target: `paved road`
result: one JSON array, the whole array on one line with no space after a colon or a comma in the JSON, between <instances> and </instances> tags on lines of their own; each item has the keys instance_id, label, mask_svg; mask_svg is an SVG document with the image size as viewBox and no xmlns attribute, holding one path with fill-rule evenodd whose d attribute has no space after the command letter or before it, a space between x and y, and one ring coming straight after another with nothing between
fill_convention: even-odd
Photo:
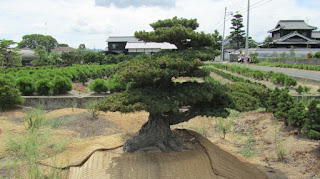
<instances>
[{"instance_id":1,"label":"paved road","mask_svg":"<svg viewBox=\"0 0 320 179\"><path fill-rule=\"evenodd\" d=\"M293 77L309 79L313 81L318 82L320 83L320 72L316 72L312 71L302 70L289 68L285 68L269 67L264 66L246 65L241 65L254 69L258 69L264 71L268 71L281 72L285 74L289 75Z\"/></svg>"}]
</instances>

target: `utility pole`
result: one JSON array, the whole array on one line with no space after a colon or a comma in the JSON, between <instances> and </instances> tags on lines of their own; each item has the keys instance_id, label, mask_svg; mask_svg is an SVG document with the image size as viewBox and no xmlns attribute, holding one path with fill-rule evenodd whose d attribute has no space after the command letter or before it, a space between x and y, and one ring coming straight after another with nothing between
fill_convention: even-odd
<instances>
[{"instance_id":1,"label":"utility pole","mask_svg":"<svg viewBox=\"0 0 320 179\"><path fill-rule=\"evenodd\" d=\"M46 40L46 44L47 52L49 53L48 45L48 41L47 30L47 23L45 21L45 28Z\"/></svg>"},{"instance_id":2,"label":"utility pole","mask_svg":"<svg viewBox=\"0 0 320 179\"><path fill-rule=\"evenodd\" d=\"M223 62L224 58L224 43L223 45L225 34L225 23L226 15L227 7L225 7L224 21L223 32L223 36L221 44L222 45L221 50L221 64Z\"/></svg>"},{"instance_id":3,"label":"utility pole","mask_svg":"<svg viewBox=\"0 0 320 179\"><path fill-rule=\"evenodd\" d=\"M249 14L250 4L250 0L248 0L248 4L247 15L247 26L246 39L245 54L247 56L248 56L248 52L249 42Z\"/></svg>"}]
</instances>

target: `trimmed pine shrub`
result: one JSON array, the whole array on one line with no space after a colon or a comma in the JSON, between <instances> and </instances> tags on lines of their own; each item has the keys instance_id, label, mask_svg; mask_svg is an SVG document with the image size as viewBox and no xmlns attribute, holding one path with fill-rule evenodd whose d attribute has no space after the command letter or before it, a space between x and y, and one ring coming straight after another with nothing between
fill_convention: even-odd
<instances>
[{"instance_id":1,"label":"trimmed pine shrub","mask_svg":"<svg viewBox=\"0 0 320 179\"><path fill-rule=\"evenodd\" d=\"M38 80L35 84L35 91L36 91L38 95L48 95L50 91L50 80L46 78L47 79L42 79Z\"/></svg>"},{"instance_id":2,"label":"trimmed pine shrub","mask_svg":"<svg viewBox=\"0 0 320 179\"><path fill-rule=\"evenodd\" d=\"M72 83L70 79L64 77L58 76L57 76L52 80L50 88L51 95L52 94L54 95L65 94L72 90Z\"/></svg>"},{"instance_id":3,"label":"trimmed pine shrub","mask_svg":"<svg viewBox=\"0 0 320 179\"><path fill-rule=\"evenodd\" d=\"M28 76L24 77L21 77L16 80L16 85L19 90L22 94L23 95L28 96L32 95L35 90L34 85L34 79L32 77Z\"/></svg>"},{"instance_id":4,"label":"trimmed pine shrub","mask_svg":"<svg viewBox=\"0 0 320 179\"><path fill-rule=\"evenodd\" d=\"M320 51L316 52L313 56L313 58L320 58Z\"/></svg>"},{"instance_id":5,"label":"trimmed pine shrub","mask_svg":"<svg viewBox=\"0 0 320 179\"><path fill-rule=\"evenodd\" d=\"M0 76L0 110L3 110L4 108L8 108L12 107L17 104L20 104L23 100L20 95L20 93L19 91L10 80Z\"/></svg>"},{"instance_id":6,"label":"trimmed pine shrub","mask_svg":"<svg viewBox=\"0 0 320 179\"><path fill-rule=\"evenodd\" d=\"M118 81L119 75L117 74L116 73L113 77L107 80L107 88L112 92L118 92L126 89L126 86L121 85Z\"/></svg>"},{"instance_id":7,"label":"trimmed pine shrub","mask_svg":"<svg viewBox=\"0 0 320 179\"><path fill-rule=\"evenodd\" d=\"M89 87L90 91L93 91L97 93L107 92L108 91L107 82L103 79L95 79L94 81L89 84Z\"/></svg>"},{"instance_id":8,"label":"trimmed pine shrub","mask_svg":"<svg viewBox=\"0 0 320 179\"><path fill-rule=\"evenodd\" d=\"M303 128L304 132L305 133L307 137L312 138L310 139L320 140L320 100L318 99L314 99L309 103L308 108L307 117L305 121L305 124Z\"/></svg>"},{"instance_id":9,"label":"trimmed pine shrub","mask_svg":"<svg viewBox=\"0 0 320 179\"><path fill-rule=\"evenodd\" d=\"M228 85L228 92L227 92L230 97L232 102L233 102L232 107L234 109L241 112L246 111L254 110L260 107L265 107L265 102L267 98L267 95L268 91L266 88L252 84L245 83L241 82L236 82Z\"/></svg>"},{"instance_id":10,"label":"trimmed pine shrub","mask_svg":"<svg viewBox=\"0 0 320 179\"><path fill-rule=\"evenodd\" d=\"M80 83L81 81L83 85L87 82L88 82L88 75L83 71L79 71L78 78Z\"/></svg>"},{"instance_id":11,"label":"trimmed pine shrub","mask_svg":"<svg viewBox=\"0 0 320 179\"><path fill-rule=\"evenodd\" d=\"M298 85L297 84L297 82L295 78L288 76L286 76L285 81L285 86L289 87L294 86Z\"/></svg>"}]
</instances>

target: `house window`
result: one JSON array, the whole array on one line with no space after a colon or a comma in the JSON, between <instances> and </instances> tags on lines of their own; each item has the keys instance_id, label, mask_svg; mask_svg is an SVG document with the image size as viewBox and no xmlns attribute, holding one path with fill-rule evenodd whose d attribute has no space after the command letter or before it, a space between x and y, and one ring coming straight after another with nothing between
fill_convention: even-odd
<instances>
[{"instance_id":1,"label":"house window","mask_svg":"<svg viewBox=\"0 0 320 179\"><path fill-rule=\"evenodd\" d=\"M114 50L118 49L118 44L112 44L112 49Z\"/></svg>"},{"instance_id":2,"label":"house window","mask_svg":"<svg viewBox=\"0 0 320 179\"><path fill-rule=\"evenodd\" d=\"M308 32L304 31L302 33L303 36L307 37L307 33Z\"/></svg>"}]
</instances>

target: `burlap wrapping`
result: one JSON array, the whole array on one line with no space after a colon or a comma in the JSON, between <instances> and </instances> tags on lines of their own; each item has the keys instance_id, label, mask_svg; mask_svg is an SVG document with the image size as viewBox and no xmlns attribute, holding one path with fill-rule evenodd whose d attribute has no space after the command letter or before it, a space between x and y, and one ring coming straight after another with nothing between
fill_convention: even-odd
<instances>
[{"instance_id":1,"label":"burlap wrapping","mask_svg":"<svg viewBox=\"0 0 320 179\"><path fill-rule=\"evenodd\" d=\"M228 178L233 179L237 178L250 179L254 179L267 178L265 174L253 165L245 162L216 146L203 136L193 131L184 130L196 138L203 147L203 149L199 149L181 152L159 153L116 153L109 150L101 151L98 149L110 149L120 147L129 136L121 134L103 137L98 140L86 142L86 144L80 144L74 145L61 154L53 158L41 161L42 164L63 168L70 167L69 178L86 179L92 178L95 179L104 178L127 179L162 178L180 178L184 179L205 178Z\"/></svg>"}]
</instances>

